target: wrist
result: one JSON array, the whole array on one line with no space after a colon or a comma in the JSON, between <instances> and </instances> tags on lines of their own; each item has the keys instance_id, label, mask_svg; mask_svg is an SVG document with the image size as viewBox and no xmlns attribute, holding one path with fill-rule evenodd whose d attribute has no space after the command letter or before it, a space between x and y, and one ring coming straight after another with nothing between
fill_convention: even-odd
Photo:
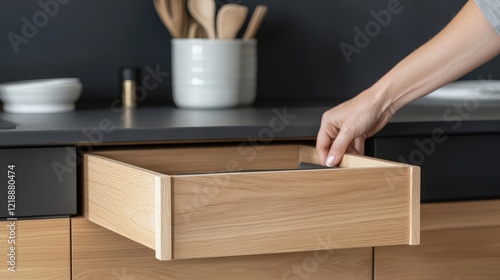
<instances>
[{"instance_id":1,"label":"wrist","mask_svg":"<svg viewBox=\"0 0 500 280\"><path fill-rule=\"evenodd\" d=\"M403 106L399 107L398 108L396 100L392 93L389 86L382 83L378 82L360 94L364 99L369 101L373 108L382 113L388 112L392 115Z\"/></svg>"}]
</instances>

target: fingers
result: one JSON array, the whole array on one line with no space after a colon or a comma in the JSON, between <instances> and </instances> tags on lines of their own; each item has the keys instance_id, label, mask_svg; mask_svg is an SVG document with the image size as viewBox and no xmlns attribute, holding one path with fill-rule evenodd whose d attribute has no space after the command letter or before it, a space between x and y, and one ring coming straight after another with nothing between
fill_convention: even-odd
<instances>
[{"instance_id":1,"label":"fingers","mask_svg":"<svg viewBox=\"0 0 500 280\"><path fill-rule=\"evenodd\" d=\"M326 160L324 161L326 166L331 167L335 166L339 164L343 156L349 147L351 143L354 139L346 130L340 130L336 138L334 139L327 156Z\"/></svg>"},{"instance_id":2,"label":"fingers","mask_svg":"<svg viewBox=\"0 0 500 280\"><path fill-rule=\"evenodd\" d=\"M327 131L328 128L323 125L322 125L319 132L318 133L316 145L316 149L321 162L324 163L326 160L332 144L333 138L335 138L335 135L329 135L334 133L328 132Z\"/></svg>"}]
</instances>

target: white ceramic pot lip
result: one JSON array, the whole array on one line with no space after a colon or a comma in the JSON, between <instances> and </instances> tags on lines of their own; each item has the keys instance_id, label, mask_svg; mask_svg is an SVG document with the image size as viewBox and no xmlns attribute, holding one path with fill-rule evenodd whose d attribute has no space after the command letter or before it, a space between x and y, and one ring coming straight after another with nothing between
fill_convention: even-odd
<instances>
[{"instance_id":1,"label":"white ceramic pot lip","mask_svg":"<svg viewBox=\"0 0 500 280\"><path fill-rule=\"evenodd\" d=\"M234 39L215 39L197 38L175 38L170 40L176 44L191 44L195 43L200 44L200 43L205 44L215 44L213 45L220 44L256 44L257 40L256 39L244 40L240 38Z\"/></svg>"}]
</instances>

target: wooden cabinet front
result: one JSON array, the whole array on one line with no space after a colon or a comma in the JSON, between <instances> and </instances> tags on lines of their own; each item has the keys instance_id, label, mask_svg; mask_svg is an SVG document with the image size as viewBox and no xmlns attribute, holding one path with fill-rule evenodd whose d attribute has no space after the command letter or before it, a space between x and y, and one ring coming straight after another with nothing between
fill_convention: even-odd
<instances>
[{"instance_id":1,"label":"wooden cabinet front","mask_svg":"<svg viewBox=\"0 0 500 280\"><path fill-rule=\"evenodd\" d=\"M322 250L322 246L329 241L318 236L316 251L284 254L264 255L188 260L178 260L163 262L156 259L154 251L139 244L90 222L84 218L72 218L72 246L73 280L115 279L168 280L278 280L297 280L301 279L316 280L343 280L347 279L366 280L372 280L372 248L367 248L340 250Z\"/></svg>"},{"instance_id":2,"label":"wooden cabinet front","mask_svg":"<svg viewBox=\"0 0 500 280\"><path fill-rule=\"evenodd\" d=\"M19 280L33 279L40 280L66 280L70 279L71 264L70 257L70 218L60 218L58 219L24 220L12 221L4 221L0 222L0 235L2 239L0 243L1 260L0 279Z\"/></svg>"},{"instance_id":3,"label":"wooden cabinet front","mask_svg":"<svg viewBox=\"0 0 500 280\"><path fill-rule=\"evenodd\" d=\"M417 246L396 246L375 248L375 280L391 279L408 280L496 280L500 279L500 200L489 201L433 204L423 204L421 215L421 244Z\"/></svg>"}]
</instances>

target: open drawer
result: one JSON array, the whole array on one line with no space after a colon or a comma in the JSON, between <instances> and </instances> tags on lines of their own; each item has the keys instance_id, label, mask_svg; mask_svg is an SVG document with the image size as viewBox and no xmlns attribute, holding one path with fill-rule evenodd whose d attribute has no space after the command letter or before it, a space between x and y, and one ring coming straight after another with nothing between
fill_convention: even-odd
<instances>
[{"instance_id":1,"label":"open drawer","mask_svg":"<svg viewBox=\"0 0 500 280\"><path fill-rule=\"evenodd\" d=\"M418 167L360 156L346 155L338 168L297 170L299 162L319 163L314 147L291 144L252 147L247 146L177 147L154 149L130 149L94 152L84 155L84 213L90 221L155 250L157 259L163 260L216 257L362 247L410 244L419 244L420 212L420 171Z\"/></svg>"}]
</instances>

